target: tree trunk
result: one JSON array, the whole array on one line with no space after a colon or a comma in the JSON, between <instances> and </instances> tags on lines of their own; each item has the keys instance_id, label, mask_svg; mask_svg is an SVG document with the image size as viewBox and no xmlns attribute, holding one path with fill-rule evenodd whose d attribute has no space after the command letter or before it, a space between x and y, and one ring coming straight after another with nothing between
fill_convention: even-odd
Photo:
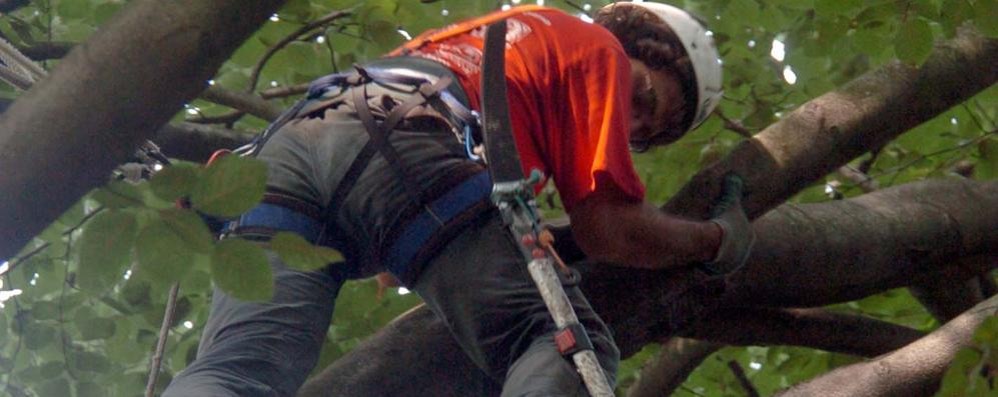
<instances>
[{"instance_id":1,"label":"tree trunk","mask_svg":"<svg viewBox=\"0 0 998 397\"><path fill-rule=\"evenodd\" d=\"M190 100L204 90L207 81L242 42L278 9L283 0L246 1L234 0L184 0L166 1L145 0L131 3L85 43L75 47L50 75L17 100L0 118L0 184L0 258L9 258L89 190L104 183L114 168L128 158L139 143L149 138Z\"/></svg>"}]
</instances>

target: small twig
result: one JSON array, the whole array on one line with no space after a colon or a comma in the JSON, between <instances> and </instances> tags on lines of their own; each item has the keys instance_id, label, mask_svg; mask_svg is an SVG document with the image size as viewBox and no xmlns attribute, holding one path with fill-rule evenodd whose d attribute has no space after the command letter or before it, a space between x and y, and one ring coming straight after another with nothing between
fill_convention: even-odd
<instances>
[{"instance_id":1,"label":"small twig","mask_svg":"<svg viewBox=\"0 0 998 397\"><path fill-rule=\"evenodd\" d=\"M268 102L262 97L255 94L241 93L228 90L217 85L213 85L204 90L200 96L201 98L214 103L230 107L260 118L269 122L274 120L281 114L282 108Z\"/></svg>"},{"instance_id":2,"label":"small twig","mask_svg":"<svg viewBox=\"0 0 998 397\"><path fill-rule=\"evenodd\" d=\"M759 397L759 393L754 386L747 377L742 367L738 362L734 360L730 360L727 364L729 368L738 380L740 384L745 390L748 397Z\"/></svg>"},{"instance_id":3,"label":"small twig","mask_svg":"<svg viewBox=\"0 0 998 397\"><path fill-rule=\"evenodd\" d=\"M881 171L880 175L894 174L891 179L889 185L893 185L900 172L922 161L924 161L931 157L963 149L977 144L993 135L995 135L998 131L994 130L985 133L979 137L959 145L952 147L936 151L928 154L922 155L904 164L882 172Z\"/></svg>"},{"instance_id":4,"label":"small twig","mask_svg":"<svg viewBox=\"0 0 998 397\"><path fill-rule=\"evenodd\" d=\"M304 83L302 84L273 88L264 90L260 92L260 96L265 99L281 98L303 94L307 92L310 85L309 83Z\"/></svg>"},{"instance_id":5,"label":"small twig","mask_svg":"<svg viewBox=\"0 0 998 397\"><path fill-rule=\"evenodd\" d=\"M145 395L145 397L154 397L155 388L157 380L159 374L169 330L174 318L176 307L176 302L179 289L179 283L174 283L170 290L168 300L157 343L155 352L151 360L150 370Z\"/></svg>"},{"instance_id":6,"label":"small twig","mask_svg":"<svg viewBox=\"0 0 998 397\"><path fill-rule=\"evenodd\" d=\"M338 19L351 14L349 10L341 10L330 13L325 16L320 18L301 27L270 47L257 63L251 73L247 92L254 92L258 83L261 72L263 68L272 56L280 50L304 35L315 29L325 27Z\"/></svg>"},{"instance_id":7,"label":"small twig","mask_svg":"<svg viewBox=\"0 0 998 397\"><path fill-rule=\"evenodd\" d=\"M563 0L566 4L582 13L583 13L591 17L591 11L586 9L578 4L572 1L568 0Z\"/></svg>"},{"instance_id":8,"label":"small twig","mask_svg":"<svg viewBox=\"0 0 998 397\"><path fill-rule=\"evenodd\" d=\"M63 356L64 356L64 368L71 379L78 380L78 378L74 372L69 362L70 360L67 347L68 339L66 333L64 311L66 288L69 283L69 256L71 251L72 241L72 237L67 244L64 259L65 264L64 269L64 279L62 284L58 307L59 313L60 336Z\"/></svg>"},{"instance_id":9,"label":"small twig","mask_svg":"<svg viewBox=\"0 0 998 397\"><path fill-rule=\"evenodd\" d=\"M867 174L849 165L844 165L838 169L838 172L852 182L862 190L867 193L877 190L879 187L876 181Z\"/></svg>"},{"instance_id":10,"label":"small twig","mask_svg":"<svg viewBox=\"0 0 998 397\"><path fill-rule=\"evenodd\" d=\"M190 119L184 120L187 122L199 124L218 124L231 125L246 115L247 113L241 110L234 110L224 114L213 116L200 115Z\"/></svg>"},{"instance_id":11,"label":"small twig","mask_svg":"<svg viewBox=\"0 0 998 397\"><path fill-rule=\"evenodd\" d=\"M724 121L724 127L746 138L752 138L753 133L738 120L733 120L727 117L718 109L714 112Z\"/></svg>"},{"instance_id":12,"label":"small twig","mask_svg":"<svg viewBox=\"0 0 998 397\"><path fill-rule=\"evenodd\" d=\"M706 396L684 385L679 385L679 389L699 397L704 397Z\"/></svg>"}]
</instances>

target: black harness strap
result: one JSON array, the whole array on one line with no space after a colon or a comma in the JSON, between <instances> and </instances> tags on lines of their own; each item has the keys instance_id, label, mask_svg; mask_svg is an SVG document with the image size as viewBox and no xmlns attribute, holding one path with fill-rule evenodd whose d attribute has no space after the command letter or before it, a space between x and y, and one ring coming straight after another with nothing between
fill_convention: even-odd
<instances>
[{"instance_id":1,"label":"black harness strap","mask_svg":"<svg viewBox=\"0 0 998 397\"><path fill-rule=\"evenodd\" d=\"M437 218L430 209L429 202L423 193L423 189L417 185L414 179L409 177L398 153L388 140L389 135L408 113L416 107L427 103L428 98L435 96L450 84L450 78L444 77L433 84L424 84L419 87L419 96L414 96L391 110L383 122L379 124L375 119L367 102L367 85L361 85L353 89L353 100L358 116L365 127L375 147L384 157L403 184L414 202L428 211ZM358 67L358 71L361 75L366 76L362 68Z\"/></svg>"}]
</instances>

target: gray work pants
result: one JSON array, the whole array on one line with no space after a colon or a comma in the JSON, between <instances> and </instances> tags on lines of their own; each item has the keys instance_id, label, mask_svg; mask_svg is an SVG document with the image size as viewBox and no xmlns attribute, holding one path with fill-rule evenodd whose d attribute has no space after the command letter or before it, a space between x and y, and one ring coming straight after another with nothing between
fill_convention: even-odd
<instances>
[{"instance_id":1,"label":"gray work pants","mask_svg":"<svg viewBox=\"0 0 998 397\"><path fill-rule=\"evenodd\" d=\"M494 215L477 221L450 243L427 267L413 287L434 311L444 319L468 356L481 368L500 381L505 377L502 396L584 396L585 391L573 366L556 351L552 335L555 327L527 273L524 259L517 254L511 237ZM333 309L335 297L343 280L330 269L305 273L287 269L272 256L276 279L275 298L269 303L250 303L237 300L216 289L209 318L203 334L197 360L175 378L164 397L208 396L293 396L316 361ZM604 370L613 378L619 354L606 327L592 310L577 287L567 289L580 319L587 329Z\"/></svg>"}]
</instances>

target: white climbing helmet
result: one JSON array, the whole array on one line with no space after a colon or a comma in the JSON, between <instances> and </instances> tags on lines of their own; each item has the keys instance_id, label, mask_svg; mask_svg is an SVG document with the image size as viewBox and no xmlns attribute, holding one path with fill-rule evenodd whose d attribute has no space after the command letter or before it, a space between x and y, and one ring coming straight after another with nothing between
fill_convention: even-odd
<instances>
[{"instance_id":1,"label":"white climbing helmet","mask_svg":"<svg viewBox=\"0 0 998 397\"><path fill-rule=\"evenodd\" d=\"M666 4L654 2L620 2L608 4L605 8L620 6L636 6L645 8L657 16L669 26L677 35L689 56L695 76L697 93L697 101L696 112L688 129L692 130L704 121L718 104L722 95L722 74L721 61L713 39L713 35L701 21L682 9Z\"/></svg>"}]
</instances>

